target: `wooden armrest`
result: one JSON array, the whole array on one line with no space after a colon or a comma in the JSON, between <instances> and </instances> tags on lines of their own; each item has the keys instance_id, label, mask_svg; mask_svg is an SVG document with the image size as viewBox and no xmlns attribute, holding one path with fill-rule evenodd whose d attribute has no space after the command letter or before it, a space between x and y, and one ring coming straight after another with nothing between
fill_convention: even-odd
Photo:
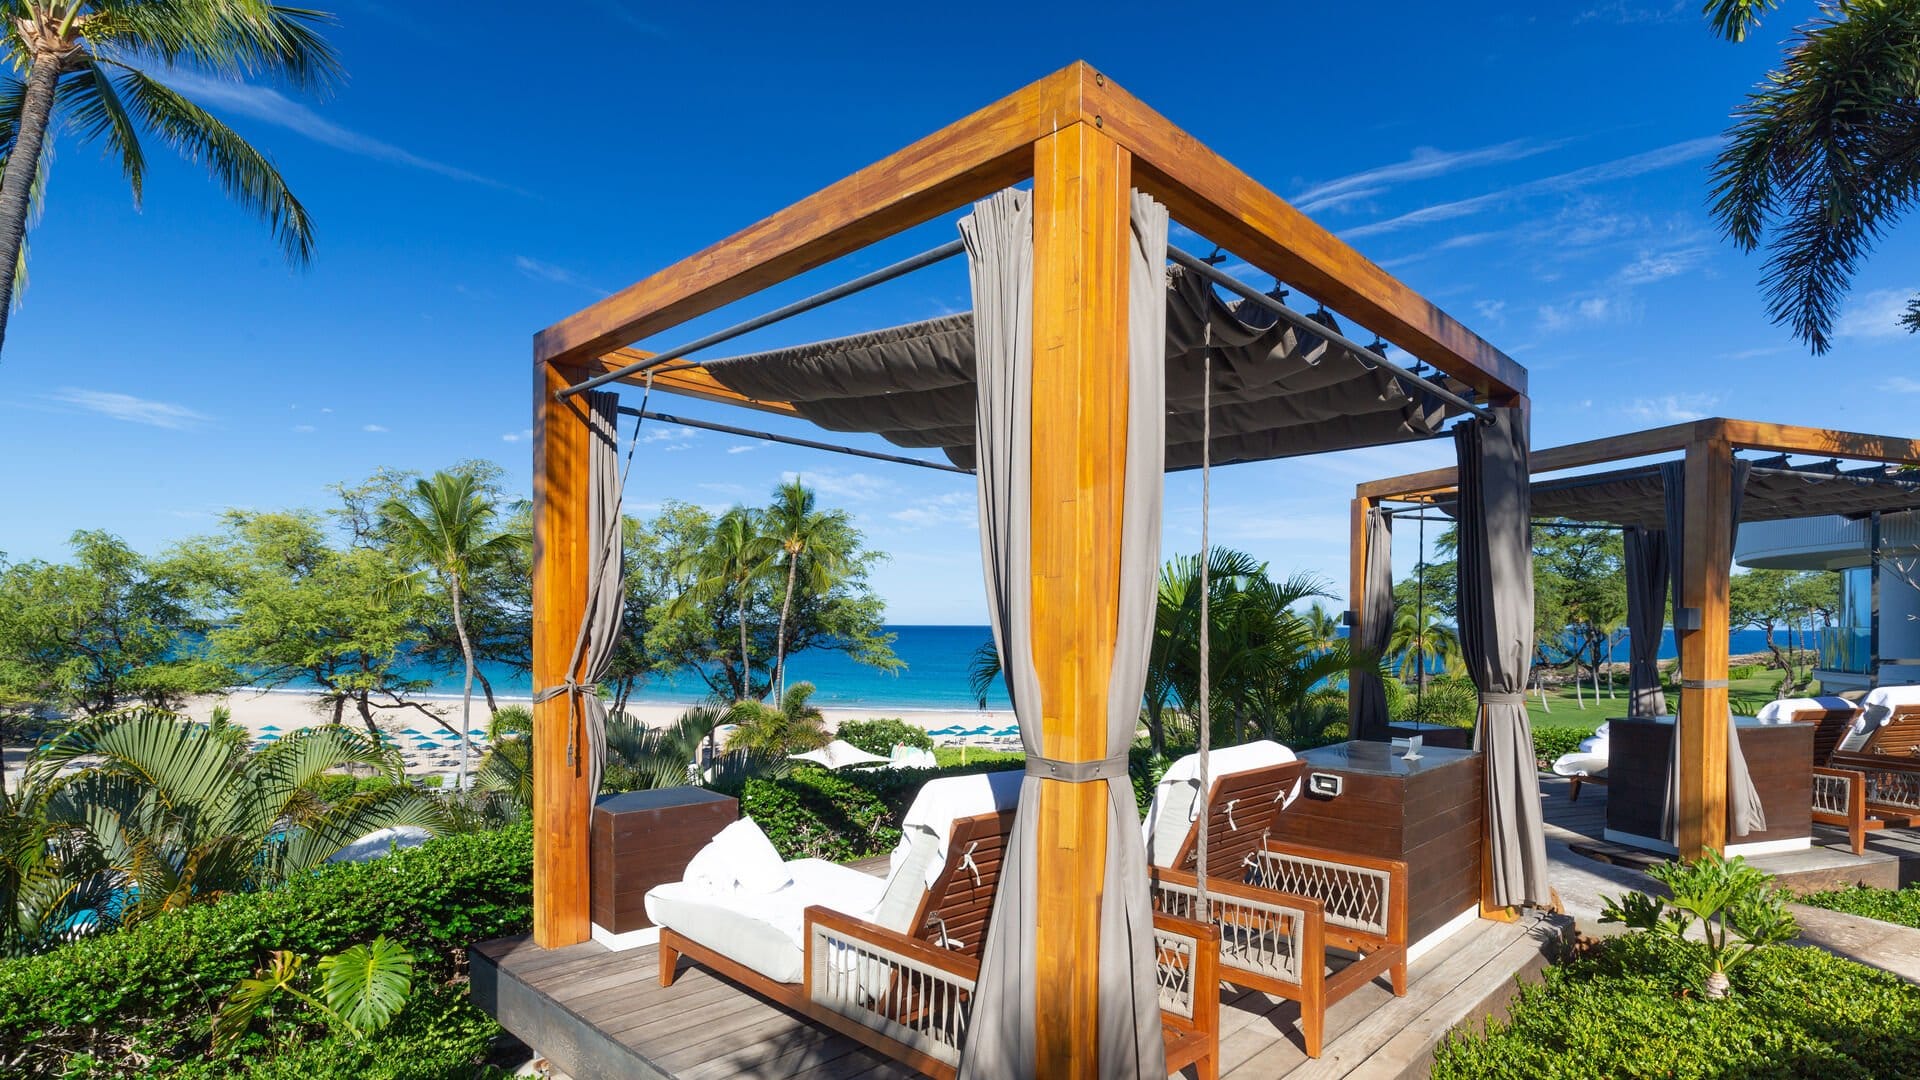
<instances>
[{"instance_id":1,"label":"wooden armrest","mask_svg":"<svg viewBox=\"0 0 1920 1080\"><path fill-rule=\"evenodd\" d=\"M1312 921L1324 921L1324 903L1314 898L1265 888L1247 883L1209 877L1208 888L1210 896L1228 897L1252 902L1299 909L1305 919ZM1197 889L1197 875L1192 872L1165 868L1154 868L1152 878L1191 889ZM1176 916L1169 915L1165 917L1189 921Z\"/></svg>"},{"instance_id":2,"label":"wooden armrest","mask_svg":"<svg viewBox=\"0 0 1920 1080\"><path fill-rule=\"evenodd\" d=\"M814 905L804 910L804 940L808 954L807 967L811 970L812 931L815 926L875 945L943 971L969 979L978 979L979 960L949 950L941 949L898 932L824 906Z\"/></svg>"},{"instance_id":3,"label":"wooden armrest","mask_svg":"<svg viewBox=\"0 0 1920 1080\"><path fill-rule=\"evenodd\" d=\"M1277 854L1298 856L1336 863L1342 863L1361 868L1390 873L1395 888L1404 888L1407 867L1403 860L1361 854L1284 841L1269 840L1265 848Z\"/></svg>"}]
</instances>

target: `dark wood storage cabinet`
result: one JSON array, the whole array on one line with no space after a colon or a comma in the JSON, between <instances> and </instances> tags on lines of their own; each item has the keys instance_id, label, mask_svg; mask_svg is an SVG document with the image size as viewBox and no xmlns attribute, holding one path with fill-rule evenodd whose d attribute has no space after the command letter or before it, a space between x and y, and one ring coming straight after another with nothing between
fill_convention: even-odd
<instances>
[{"instance_id":1,"label":"dark wood storage cabinet","mask_svg":"<svg viewBox=\"0 0 1920 1080\"><path fill-rule=\"evenodd\" d=\"M739 815L736 799L694 787L680 787L599 796L594 805L591 823L590 903L592 923L618 934L651 926L643 908L644 893L655 885L680 880L693 856Z\"/></svg>"},{"instance_id":2,"label":"dark wood storage cabinet","mask_svg":"<svg viewBox=\"0 0 1920 1080\"><path fill-rule=\"evenodd\" d=\"M1671 719L1617 719L1610 721L1607 817L1607 840L1671 851L1660 839L1668 757L1676 729ZM1811 767L1814 724L1760 724L1742 722L1736 728L1747 766L1760 796L1768 828L1739 838L1728 831L1727 843L1736 853L1741 845L1803 839L1811 836Z\"/></svg>"},{"instance_id":3,"label":"dark wood storage cabinet","mask_svg":"<svg viewBox=\"0 0 1920 1080\"><path fill-rule=\"evenodd\" d=\"M1277 817L1276 840L1402 860L1407 863L1409 942L1414 944L1470 908L1476 908L1480 897L1484 799L1483 758L1472 751L1425 746L1418 761L1408 762L1386 742L1349 742L1304 752L1303 795ZM1311 778L1316 773L1340 776L1343 790L1336 798L1312 794Z\"/></svg>"}]
</instances>

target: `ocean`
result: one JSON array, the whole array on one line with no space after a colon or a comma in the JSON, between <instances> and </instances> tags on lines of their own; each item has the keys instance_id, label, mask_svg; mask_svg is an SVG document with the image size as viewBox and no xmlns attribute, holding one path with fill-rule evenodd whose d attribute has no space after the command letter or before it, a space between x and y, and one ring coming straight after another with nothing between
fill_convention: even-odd
<instances>
[{"instance_id":1,"label":"ocean","mask_svg":"<svg viewBox=\"0 0 1920 1080\"><path fill-rule=\"evenodd\" d=\"M790 660L788 682L810 681L818 688L813 702L822 707L890 708L904 710L950 710L975 708L980 704L968 688L967 675L971 659L978 647L992 638L987 626L894 625L887 628L897 636L892 647L907 667L896 676L855 663L842 654L813 651L801 653ZM640 703L689 704L707 697L706 686L696 675L684 674L652 678L634 694ZM529 677L500 670L487 670L498 696L528 698L532 690ZM457 695L462 687L460 671L419 670L405 673L411 677L432 680L432 693ZM1733 655L1765 652L1764 633L1744 629L1729 635ZM987 701L987 708L1006 709L1011 705L997 685ZM1661 658L1670 659L1676 655L1670 630L1663 635ZM1616 645L1615 660L1624 663L1627 653L1624 637Z\"/></svg>"}]
</instances>

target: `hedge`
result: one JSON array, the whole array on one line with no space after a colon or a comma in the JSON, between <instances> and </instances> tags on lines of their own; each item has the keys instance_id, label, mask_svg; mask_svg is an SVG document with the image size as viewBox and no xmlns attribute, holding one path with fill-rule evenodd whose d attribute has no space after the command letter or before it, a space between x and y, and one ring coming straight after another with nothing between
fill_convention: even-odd
<instances>
[{"instance_id":1,"label":"hedge","mask_svg":"<svg viewBox=\"0 0 1920 1080\"><path fill-rule=\"evenodd\" d=\"M468 1002L464 977L466 947L475 942L530 929L532 829L523 823L499 831L450 836L370 862L333 866L269 892L239 894L162 915L127 929L83 940L35 957L0 962L0 1056L12 1076L223 1076L243 1062L250 1076L484 1076L480 1056L500 1029ZM383 933L406 944L417 958L415 998L393 1027L360 1048L334 1040L285 1006L273 1024L274 1038L256 1032L241 1043L239 1062L205 1062L208 1023L219 1002L237 981L252 974L275 949L289 949L314 959ZM287 1039L307 1041L288 1050Z\"/></svg>"},{"instance_id":2,"label":"hedge","mask_svg":"<svg viewBox=\"0 0 1920 1080\"><path fill-rule=\"evenodd\" d=\"M1543 771L1549 769L1553 761L1561 756L1577 751L1582 741L1593 736L1597 728L1534 727L1532 732L1533 744L1538 765Z\"/></svg>"},{"instance_id":3,"label":"hedge","mask_svg":"<svg viewBox=\"0 0 1920 1080\"><path fill-rule=\"evenodd\" d=\"M870 753L889 757L895 744L921 749L933 749L934 742L924 727L897 718L879 718L867 720L849 720L838 725L834 736Z\"/></svg>"},{"instance_id":4,"label":"hedge","mask_svg":"<svg viewBox=\"0 0 1920 1080\"><path fill-rule=\"evenodd\" d=\"M1846 889L1812 894L1799 899L1800 903L1843 912L1910 927L1920 928L1920 884L1912 884L1897 890L1858 886Z\"/></svg>"},{"instance_id":5,"label":"hedge","mask_svg":"<svg viewBox=\"0 0 1920 1080\"><path fill-rule=\"evenodd\" d=\"M1454 1035L1438 1051L1431 1076L1439 1080L1491 1078L1659 1077L1683 1080L1736 1077L1776 1080L1805 1077L1859 1080L1920 1075L1920 990L1897 977L1813 948L1780 946L1761 951L1732 974L1732 997L1718 1002L1675 990L1678 985L1697 984L1705 947L1637 934L1611 939L1544 972L1544 983L1522 987L1504 1021L1489 1021L1485 1033Z\"/></svg>"}]
</instances>

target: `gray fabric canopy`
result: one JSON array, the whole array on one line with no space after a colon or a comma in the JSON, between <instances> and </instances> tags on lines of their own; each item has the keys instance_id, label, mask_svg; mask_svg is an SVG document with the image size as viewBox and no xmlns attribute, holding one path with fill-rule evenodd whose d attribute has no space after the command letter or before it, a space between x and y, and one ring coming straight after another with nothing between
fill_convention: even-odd
<instances>
[{"instance_id":1,"label":"gray fabric canopy","mask_svg":"<svg viewBox=\"0 0 1920 1080\"><path fill-rule=\"evenodd\" d=\"M1394 614L1392 583L1392 516L1375 506L1367 511L1363 527L1366 531L1366 557L1363 595L1360 599L1360 624L1357 645L1375 656L1384 655L1391 637ZM1357 668L1350 676L1351 700L1350 704L1351 734L1354 739L1380 741L1388 740L1388 705L1384 683L1377 670Z\"/></svg>"},{"instance_id":2,"label":"gray fabric canopy","mask_svg":"<svg viewBox=\"0 0 1920 1080\"><path fill-rule=\"evenodd\" d=\"M1666 715L1667 707L1659 676L1657 659L1666 615L1669 578L1667 537L1664 529L1650 530L1633 525L1624 530L1624 571L1627 599L1627 627L1629 634L1629 715L1635 717L1656 717Z\"/></svg>"},{"instance_id":3,"label":"gray fabric canopy","mask_svg":"<svg viewBox=\"0 0 1920 1080\"><path fill-rule=\"evenodd\" d=\"M1550 900L1544 832L1530 721L1523 696L1533 650L1534 610L1527 479L1529 475L1528 424L1522 409L1494 408L1490 423L1469 422L1455 428L1459 486L1458 572L1459 638L1467 668L1480 694L1481 716L1475 731L1475 748L1485 755L1489 857L1494 899L1498 905L1546 905Z\"/></svg>"},{"instance_id":4,"label":"gray fabric canopy","mask_svg":"<svg viewBox=\"0 0 1920 1080\"><path fill-rule=\"evenodd\" d=\"M1198 466L1200 459L1205 349L1213 350L1212 464L1219 465L1419 439L1435 435L1460 410L1423 389L1252 304L1221 301L1209 283L1174 266L1166 268L1163 307L1166 465L1173 470ZM830 430L876 433L903 447L942 449L955 464L971 469L975 463L975 314L961 314L790 348L707 362L702 366L720 384L753 400L791 402L798 415ZM1464 385L1438 374L1430 376L1457 393L1471 393ZM1317 314L1325 326L1338 330L1332 314Z\"/></svg>"},{"instance_id":5,"label":"gray fabric canopy","mask_svg":"<svg viewBox=\"0 0 1920 1080\"><path fill-rule=\"evenodd\" d=\"M1038 811L1043 783L1033 770L1043 755L1043 716L1032 648L1031 546L1033 217L1029 194L1011 189L981 202L960 226L967 245L980 337L977 418L981 456L977 475L983 560L993 631L1028 762L982 957L959 1074L962 1078L1019 1078L1037 1075L1036 947ZM1106 863L1098 886L1099 940L1096 953L1076 959L1099 968L1098 1053L1099 1075L1124 1080L1159 1080L1167 1074L1162 1037L1147 868L1135 797L1123 763L1138 724L1154 625L1164 469L1162 323L1167 309L1159 301L1168 227L1167 209L1136 192L1133 197L1129 317L1128 415L1116 642L1109 679L1105 753L1122 767L1100 783L1107 794Z\"/></svg>"},{"instance_id":6,"label":"gray fabric canopy","mask_svg":"<svg viewBox=\"0 0 1920 1080\"><path fill-rule=\"evenodd\" d=\"M1753 465L1742 488L1741 521L1782 520L1826 515L1861 516L1875 510L1886 512L1920 508L1920 474L1905 473L1879 466L1845 472L1818 466L1785 467L1777 459ZM1656 464L1579 476L1538 481L1532 485L1532 509L1535 517L1656 529L1664 529L1667 515L1661 465Z\"/></svg>"}]
</instances>

